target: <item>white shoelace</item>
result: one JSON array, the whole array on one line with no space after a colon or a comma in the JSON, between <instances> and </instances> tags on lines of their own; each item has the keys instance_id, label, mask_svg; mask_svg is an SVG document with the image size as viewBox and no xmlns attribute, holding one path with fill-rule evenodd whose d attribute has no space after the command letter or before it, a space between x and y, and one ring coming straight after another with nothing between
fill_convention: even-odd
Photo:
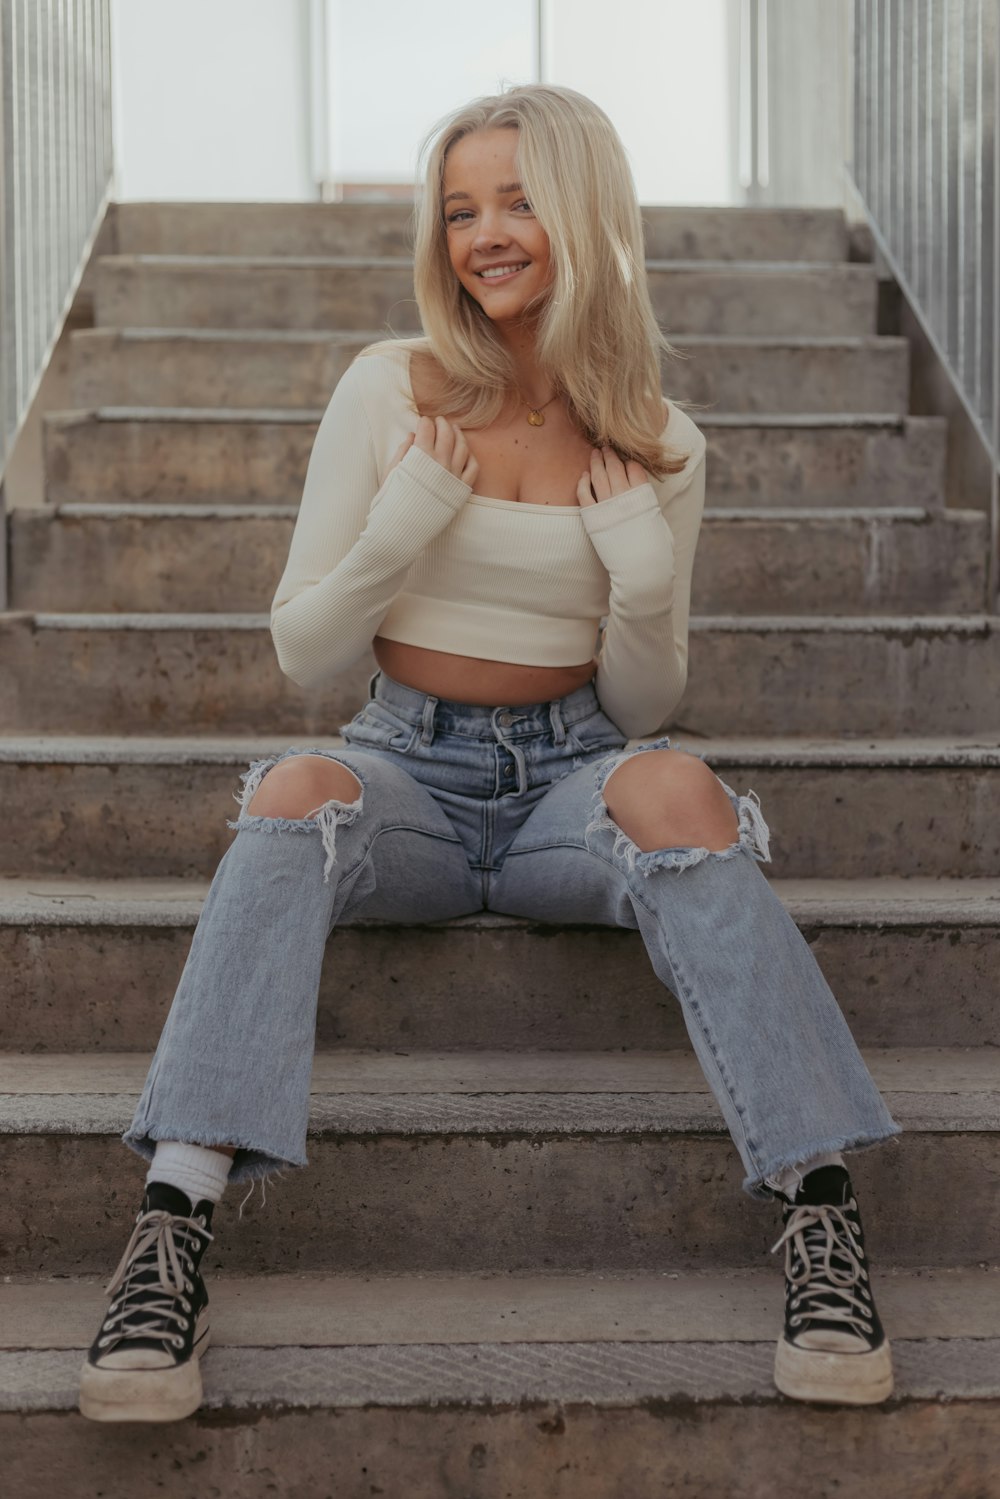
<instances>
[{"instance_id":1,"label":"white shoelace","mask_svg":"<svg viewBox=\"0 0 1000 1499\"><path fill-rule=\"evenodd\" d=\"M155 1209L139 1218L119 1263L105 1290L114 1298L116 1292L123 1290L117 1302L113 1300L103 1326L99 1347L124 1339L145 1338L158 1339L177 1348L183 1346L183 1338L177 1331L163 1330L173 1322L178 1329L186 1329L192 1306L184 1294L194 1291L193 1282L186 1277L194 1269L189 1250L201 1240L211 1241L213 1237L200 1221ZM139 1273L148 1269L155 1246L157 1281L132 1279Z\"/></svg>"},{"instance_id":2,"label":"white shoelace","mask_svg":"<svg viewBox=\"0 0 1000 1499\"><path fill-rule=\"evenodd\" d=\"M869 1294L864 1288L869 1276L861 1261L857 1230L840 1207L824 1204L817 1205L803 1204L792 1212L782 1235L772 1249L772 1254L785 1245L785 1276L793 1289L790 1323L793 1327L812 1320L839 1324L865 1341L871 1333L873 1312Z\"/></svg>"}]
</instances>

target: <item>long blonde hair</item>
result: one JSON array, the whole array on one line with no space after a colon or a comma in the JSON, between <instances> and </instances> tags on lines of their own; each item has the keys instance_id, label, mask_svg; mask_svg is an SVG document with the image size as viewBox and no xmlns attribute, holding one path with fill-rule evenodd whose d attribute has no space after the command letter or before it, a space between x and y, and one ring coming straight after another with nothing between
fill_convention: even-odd
<instances>
[{"instance_id":1,"label":"long blonde hair","mask_svg":"<svg viewBox=\"0 0 1000 1499\"><path fill-rule=\"evenodd\" d=\"M650 300L645 272L642 222L629 164L620 138L603 110L572 89L539 84L516 87L461 107L434 128L421 147L427 164L415 222L415 292L425 337L405 341L412 356L433 355L443 373L434 395L420 403L423 415L461 415L464 426L483 427L497 419L517 382L511 357L488 317L460 283L449 260L442 204L445 164L450 149L467 134L497 128L517 129L519 178L536 219L549 238L553 277L531 311L537 318L536 352L541 368L566 396L583 432L593 444L610 443L624 459L635 459L657 478L682 469L687 456L664 444L660 356L676 354L660 330Z\"/></svg>"}]
</instances>

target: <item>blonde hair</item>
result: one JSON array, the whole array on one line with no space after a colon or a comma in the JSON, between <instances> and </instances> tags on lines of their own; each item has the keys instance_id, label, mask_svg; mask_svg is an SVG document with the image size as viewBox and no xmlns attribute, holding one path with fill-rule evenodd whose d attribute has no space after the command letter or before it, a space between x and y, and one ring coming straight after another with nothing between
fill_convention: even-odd
<instances>
[{"instance_id":1,"label":"blonde hair","mask_svg":"<svg viewBox=\"0 0 1000 1499\"><path fill-rule=\"evenodd\" d=\"M536 353L542 369L565 395L585 435L596 445L608 442L624 459L635 459L658 479L683 467L687 457L662 443L661 354L676 354L658 327L647 287L642 224L631 172L621 139L603 110L575 90L542 84L513 87L498 95L475 100L444 119L422 144L427 166L415 224L415 291L425 337L405 341L413 357L433 355L443 373L435 395L420 403L422 415L459 415L468 427L485 427L498 417L518 382L509 352L488 317L460 283L449 260L442 204L445 163L452 146L469 134L495 128L517 129L519 178L538 223L549 238L553 280L528 311L537 317Z\"/></svg>"}]
</instances>

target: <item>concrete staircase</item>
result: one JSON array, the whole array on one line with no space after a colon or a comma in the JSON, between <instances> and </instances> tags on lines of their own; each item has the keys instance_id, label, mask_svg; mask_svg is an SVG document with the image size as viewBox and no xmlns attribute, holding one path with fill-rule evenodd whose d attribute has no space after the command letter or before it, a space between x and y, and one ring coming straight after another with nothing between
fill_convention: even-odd
<instances>
[{"instance_id":1,"label":"concrete staircase","mask_svg":"<svg viewBox=\"0 0 1000 1499\"><path fill-rule=\"evenodd\" d=\"M696 573L691 688L677 718L679 745L703 752L731 785L758 790L774 835L771 876L812 945L905 1132L899 1143L855 1160L884 1318L896 1348L898 1394L885 1410L818 1409L783 1401L769 1380L781 1302L777 1212L740 1196L740 1165L688 1048L675 1003L654 979L636 934L477 917L436 928L347 927L333 935L320 998L310 1169L222 1207L208 1260L217 1344L205 1362L206 1410L176 1428L96 1428L74 1413L76 1372L139 1196L142 1166L118 1144L176 983L211 874L229 839L230 793L248 760L295 742L329 743L365 693L365 664L319 699L280 678L265 625L318 417L349 358L388 321L400 333L416 327L400 207L127 206L114 210L114 251L91 268L96 325L73 336L76 409L46 419L47 508L11 515L12 612L1 618L0 1079L5 1189L0 1198L0 1433L6 1494L26 1496L370 1496L561 1499L794 1495L976 1499L1000 1494L1000 1195L1000 1023L996 959L1000 906L1000 625L985 613L987 532L983 515L944 507L944 423L908 415L908 345L877 331L877 273L852 254L843 219L830 211L649 210L650 282L670 337L690 357L664 372L667 392L711 407L694 413L710 442L709 503Z\"/></svg>"}]
</instances>

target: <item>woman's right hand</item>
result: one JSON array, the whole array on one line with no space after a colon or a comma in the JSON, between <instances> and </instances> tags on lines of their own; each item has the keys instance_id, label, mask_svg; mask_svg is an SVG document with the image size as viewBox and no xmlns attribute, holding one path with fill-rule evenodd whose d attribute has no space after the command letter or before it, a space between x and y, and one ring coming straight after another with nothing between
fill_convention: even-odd
<instances>
[{"instance_id":1,"label":"woman's right hand","mask_svg":"<svg viewBox=\"0 0 1000 1499\"><path fill-rule=\"evenodd\" d=\"M390 465L390 470L400 462L411 446L415 446L437 461L449 472L471 487L475 484L478 473L478 463L470 452L464 435L460 428L443 417L419 417L415 434L410 434L398 450Z\"/></svg>"}]
</instances>

